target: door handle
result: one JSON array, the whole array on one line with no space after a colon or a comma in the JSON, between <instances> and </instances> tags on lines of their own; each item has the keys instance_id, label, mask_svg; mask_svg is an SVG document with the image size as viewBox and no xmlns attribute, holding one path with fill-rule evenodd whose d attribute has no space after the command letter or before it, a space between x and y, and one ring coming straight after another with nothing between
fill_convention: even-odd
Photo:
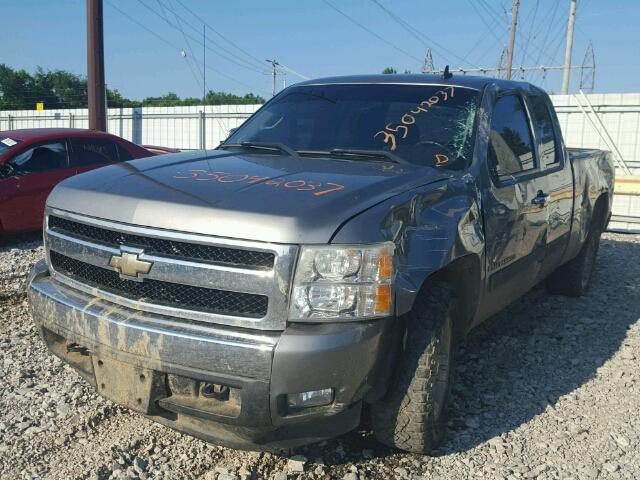
<instances>
[{"instance_id":1,"label":"door handle","mask_svg":"<svg viewBox=\"0 0 640 480\"><path fill-rule=\"evenodd\" d=\"M541 206L541 207L545 205L549 200L550 196L549 194L545 194L544 192L540 190L537 194L530 202L534 205Z\"/></svg>"}]
</instances>

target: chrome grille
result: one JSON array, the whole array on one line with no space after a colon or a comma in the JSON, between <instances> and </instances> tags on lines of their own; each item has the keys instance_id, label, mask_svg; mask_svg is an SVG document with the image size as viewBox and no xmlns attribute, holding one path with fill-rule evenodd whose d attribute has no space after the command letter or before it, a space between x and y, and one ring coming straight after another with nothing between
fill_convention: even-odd
<instances>
[{"instance_id":1,"label":"chrome grille","mask_svg":"<svg viewBox=\"0 0 640 480\"><path fill-rule=\"evenodd\" d=\"M51 266L57 271L70 278L84 283L133 300L177 307L186 309L223 314L260 318L267 314L268 299L266 296L190 286L154 280L139 282L121 279L116 272L88 264L63 255L51 250L50 255Z\"/></svg>"},{"instance_id":2,"label":"chrome grille","mask_svg":"<svg viewBox=\"0 0 640 480\"><path fill-rule=\"evenodd\" d=\"M237 240L136 226L87 217L60 210L48 208L45 229L45 244L51 273L54 279L86 293L126 307L189 320L268 330L281 330L285 328L288 309L288 294L297 250L296 246ZM151 268L135 277L126 276L113 261L113 257L122 257L124 252L146 264L152 263Z\"/></svg>"},{"instance_id":3,"label":"chrome grille","mask_svg":"<svg viewBox=\"0 0 640 480\"><path fill-rule=\"evenodd\" d=\"M70 236L111 246L126 245L143 249L149 254L156 254L221 264L226 265L261 268L269 269L273 267L274 259L273 253L236 249L225 247L182 242L160 238L146 237L129 233L111 230L73 221L57 216L49 216L49 229Z\"/></svg>"}]
</instances>

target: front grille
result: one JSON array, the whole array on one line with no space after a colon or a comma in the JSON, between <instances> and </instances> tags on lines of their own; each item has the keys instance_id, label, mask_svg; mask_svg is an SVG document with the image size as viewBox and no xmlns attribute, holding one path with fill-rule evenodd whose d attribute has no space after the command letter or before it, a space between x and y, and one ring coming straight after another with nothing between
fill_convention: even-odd
<instances>
[{"instance_id":1,"label":"front grille","mask_svg":"<svg viewBox=\"0 0 640 480\"><path fill-rule=\"evenodd\" d=\"M187 260L203 261L218 264L263 269L272 269L274 264L274 253L191 243L148 237L101 228L51 215L48 219L48 227L52 230L73 237L88 241L96 242L116 248L123 244L129 246L144 249L146 254L175 257Z\"/></svg>"},{"instance_id":2,"label":"front grille","mask_svg":"<svg viewBox=\"0 0 640 480\"><path fill-rule=\"evenodd\" d=\"M235 292L184 285L149 279L140 282L121 279L117 272L85 263L66 256L54 251L50 251L50 261L54 270L70 278L101 290L136 301L218 314L255 318L261 318L266 315L268 307L268 297L261 295Z\"/></svg>"}]
</instances>

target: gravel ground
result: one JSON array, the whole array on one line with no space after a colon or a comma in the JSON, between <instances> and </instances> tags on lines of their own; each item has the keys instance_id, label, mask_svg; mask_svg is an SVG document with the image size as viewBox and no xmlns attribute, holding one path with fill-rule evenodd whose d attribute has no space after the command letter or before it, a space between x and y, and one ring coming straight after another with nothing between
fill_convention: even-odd
<instances>
[{"instance_id":1,"label":"gravel ground","mask_svg":"<svg viewBox=\"0 0 640 480\"><path fill-rule=\"evenodd\" d=\"M33 326L24 296L24 279L32 264L43 254L39 241L26 239L0 248L0 478L106 479L111 478L149 478L222 480L268 478L330 478L354 480L382 478L460 479L465 478L549 479L640 478L640 235L604 234L596 276L590 294L580 300L549 296L539 287L504 312L474 331L459 352L448 439L434 457L403 454L379 446L366 429L326 442L297 450L294 457L239 451L210 445L159 425L97 396L74 371L47 353Z\"/></svg>"}]
</instances>

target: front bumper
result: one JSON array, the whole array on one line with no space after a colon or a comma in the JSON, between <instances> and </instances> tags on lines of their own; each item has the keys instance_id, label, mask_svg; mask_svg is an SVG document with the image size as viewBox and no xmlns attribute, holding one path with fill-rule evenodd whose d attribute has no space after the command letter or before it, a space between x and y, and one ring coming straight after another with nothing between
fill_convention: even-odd
<instances>
[{"instance_id":1,"label":"front bumper","mask_svg":"<svg viewBox=\"0 0 640 480\"><path fill-rule=\"evenodd\" d=\"M52 279L44 262L38 262L29 280L29 298L34 319L49 349L73 367L103 395L142 413L161 423L212 442L236 448L265 449L285 448L313 442L344 433L358 426L363 398L379 395L384 389L389 365L392 318L366 322L319 325L291 325L283 333L214 326L172 317L147 313L116 305L64 285ZM294 411L287 409L286 394L333 388L336 396L330 405ZM226 396L204 397L202 388L207 384L214 384L225 388Z\"/></svg>"}]
</instances>

